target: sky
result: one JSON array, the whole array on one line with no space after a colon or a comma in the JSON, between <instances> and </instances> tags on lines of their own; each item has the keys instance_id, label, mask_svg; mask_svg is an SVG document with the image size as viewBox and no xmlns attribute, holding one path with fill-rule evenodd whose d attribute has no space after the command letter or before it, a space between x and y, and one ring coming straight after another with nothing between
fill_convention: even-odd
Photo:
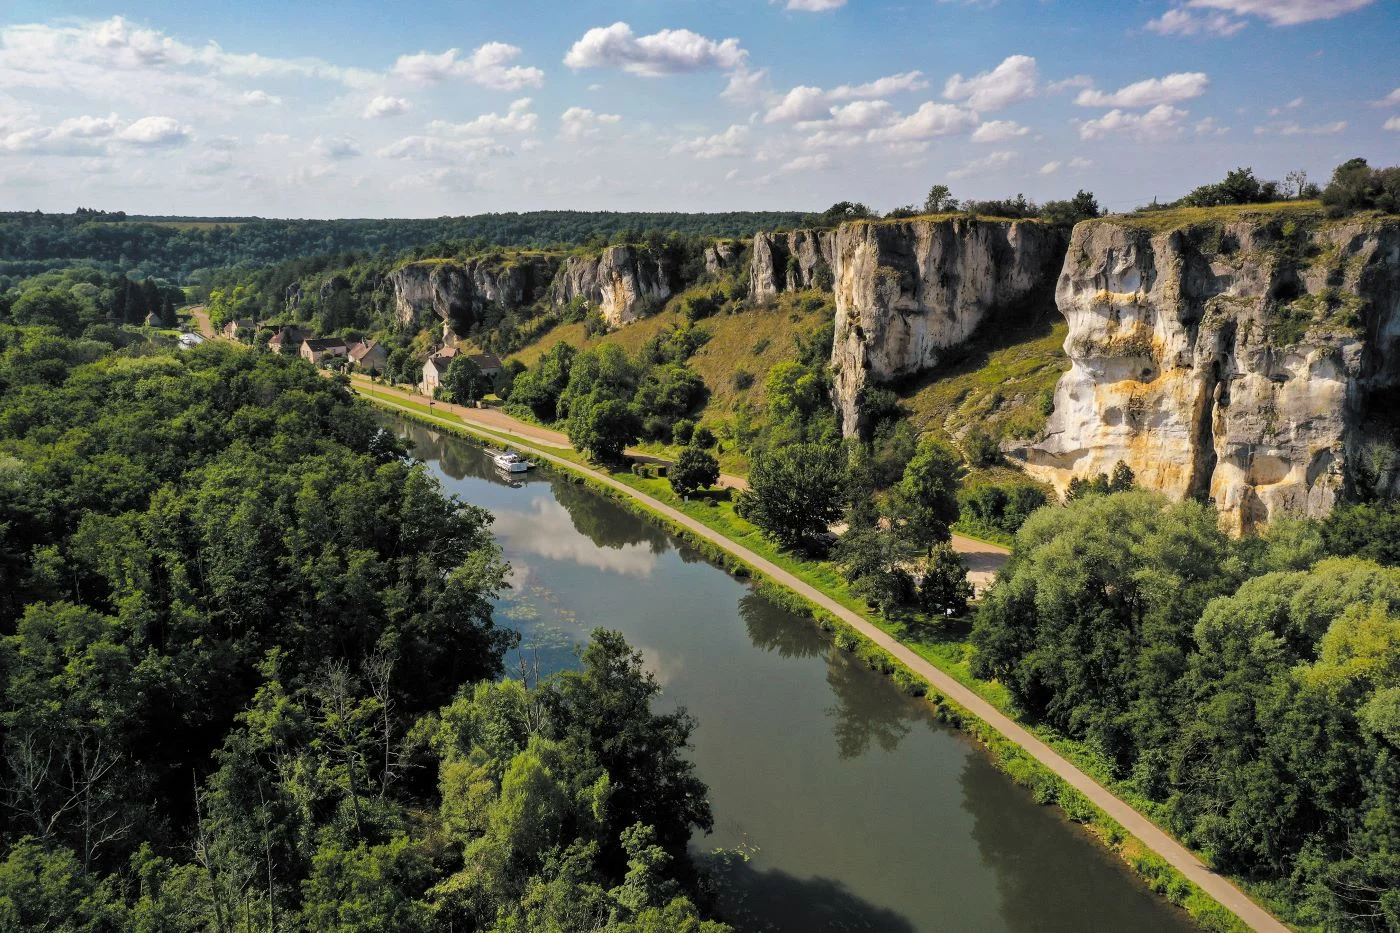
<instances>
[{"instance_id":1,"label":"sky","mask_svg":"<svg viewBox=\"0 0 1400 933\"><path fill-rule=\"evenodd\" d=\"M819 210L839 200L860 200L881 211L922 200L931 184L946 183L959 198L1063 198L1087 188L1111 211L1173 198L1242 164L1271 179L1300 168L1322 183L1336 164L1357 155L1383 166L1400 160L1400 0L514 0L510 2L254 0L215 4L150 0L7 0L0 9L0 210L70 211L80 206L147 214L295 217L425 217L516 210Z\"/></svg>"}]
</instances>

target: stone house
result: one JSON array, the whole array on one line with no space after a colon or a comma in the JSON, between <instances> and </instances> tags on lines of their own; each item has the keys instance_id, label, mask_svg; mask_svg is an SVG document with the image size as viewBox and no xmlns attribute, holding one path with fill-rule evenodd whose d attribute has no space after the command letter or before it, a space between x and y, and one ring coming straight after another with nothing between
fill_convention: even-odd
<instances>
[{"instance_id":1,"label":"stone house","mask_svg":"<svg viewBox=\"0 0 1400 933\"><path fill-rule=\"evenodd\" d=\"M353 366L362 371L381 373L385 371L387 365L388 353L381 343L371 340L351 344L347 353Z\"/></svg>"},{"instance_id":2,"label":"stone house","mask_svg":"<svg viewBox=\"0 0 1400 933\"><path fill-rule=\"evenodd\" d=\"M430 397L434 395L437 389L441 384L453 359L458 355L457 347L445 347L427 360L424 364L422 376L419 386L419 391Z\"/></svg>"},{"instance_id":3,"label":"stone house","mask_svg":"<svg viewBox=\"0 0 1400 933\"><path fill-rule=\"evenodd\" d=\"M301 343L300 352L301 357L318 366L328 357L344 357L348 356L349 349L343 340L336 338L307 338Z\"/></svg>"}]
</instances>

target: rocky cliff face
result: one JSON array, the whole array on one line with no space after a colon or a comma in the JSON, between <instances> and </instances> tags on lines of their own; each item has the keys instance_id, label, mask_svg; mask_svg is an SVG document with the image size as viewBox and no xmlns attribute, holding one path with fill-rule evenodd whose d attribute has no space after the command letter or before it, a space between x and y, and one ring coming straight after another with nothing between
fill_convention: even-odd
<instances>
[{"instance_id":1,"label":"rocky cliff face","mask_svg":"<svg viewBox=\"0 0 1400 933\"><path fill-rule=\"evenodd\" d=\"M663 258L651 256L633 246L608 246L598 256L588 257L571 256L564 263L550 288L549 298L552 304L560 308L578 297L600 309L610 327L617 327L634 321L647 304L663 301L671 295L668 271Z\"/></svg>"},{"instance_id":2,"label":"rocky cliff face","mask_svg":"<svg viewBox=\"0 0 1400 933\"><path fill-rule=\"evenodd\" d=\"M865 386L935 367L945 349L967 340L981 325L1000 314L1034 313L1036 303L1046 304L1066 247L1064 231L1033 221L997 222L955 219L843 224L832 237L836 318L832 360L836 402L845 434L855 433L861 426L860 397Z\"/></svg>"},{"instance_id":3,"label":"rocky cliff face","mask_svg":"<svg viewBox=\"0 0 1400 933\"><path fill-rule=\"evenodd\" d=\"M529 255L507 259L489 256L459 261L434 260L411 263L389 273L388 280L393 290L393 304L398 324L407 327L419 325L430 312L444 322L447 336L453 329L463 332L483 315L489 305L511 308L532 304L544 295L557 267L557 259L544 255Z\"/></svg>"},{"instance_id":4,"label":"rocky cliff face","mask_svg":"<svg viewBox=\"0 0 1400 933\"><path fill-rule=\"evenodd\" d=\"M740 244L728 241L719 241L705 249L703 255L706 272L711 278L718 279L731 272L741 257L742 248Z\"/></svg>"},{"instance_id":5,"label":"rocky cliff face","mask_svg":"<svg viewBox=\"0 0 1400 933\"><path fill-rule=\"evenodd\" d=\"M835 262L836 231L803 229L781 233L756 233L751 255L749 292L750 298L757 301L770 300L780 292L814 288L830 288Z\"/></svg>"},{"instance_id":6,"label":"rocky cliff face","mask_svg":"<svg viewBox=\"0 0 1400 933\"><path fill-rule=\"evenodd\" d=\"M1121 459L1135 471L1139 484L1175 496L1212 497L1234 531L1243 531L1283 513L1325 515L1350 483L1365 482L1393 494L1400 491L1393 453L1400 431L1394 405L1400 398L1400 221L1329 222L1279 219L1207 224L1155 233L1115 221L1091 221L1076 227L1056 290L1056 302L1070 325L1065 347L1073 367L1059 382L1045 440L1024 453L1027 470L1064 488L1072 477L1108 472Z\"/></svg>"}]
</instances>

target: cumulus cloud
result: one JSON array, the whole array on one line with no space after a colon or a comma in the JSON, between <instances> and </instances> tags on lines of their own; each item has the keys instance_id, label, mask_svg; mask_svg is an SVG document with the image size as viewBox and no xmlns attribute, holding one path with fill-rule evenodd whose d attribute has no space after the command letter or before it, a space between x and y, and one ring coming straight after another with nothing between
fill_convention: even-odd
<instances>
[{"instance_id":1,"label":"cumulus cloud","mask_svg":"<svg viewBox=\"0 0 1400 933\"><path fill-rule=\"evenodd\" d=\"M172 147L185 144L192 137L191 129L173 118L161 116L148 116L135 121L117 133L116 138L120 141L143 147Z\"/></svg>"},{"instance_id":2,"label":"cumulus cloud","mask_svg":"<svg viewBox=\"0 0 1400 933\"><path fill-rule=\"evenodd\" d=\"M925 102L917 111L892 123L888 126L871 130L867 137L870 142L907 142L924 140L964 132L977 125L978 117L975 112L956 105Z\"/></svg>"},{"instance_id":3,"label":"cumulus cloud","mask_svg":"<svg viewBox=\"0 0 1400 933\"><path fill-rule=\"evenodd\" d=\"M426 135L415 135L402 138L393 143L378 150L377 154L382 157L414 161L471 162L490 156L509 156L515 153L508 147L496 144L491 139L479 138L452 139Z\"/></svg>"},{"instance_id":4,"label":"cumulus cloud","mask_svg":"<svg viewBox=\"0 0 1400 933\"><path fill-rule=\"evenodd\" d=\"M896 93L926 88L929 84L918 70L878 78L873 81L856 85L841 85L829 90L811 86L800 86L792 88L769 108L765 116L766 123L824 120L836 110L831 105L836 102L868 100L880 98Z\"/></svg>"},{"instance_id":5,"label":"cumulus cloud","mask_svg":"<svg viewBox=\"0 0 1400 933\"><path fill-rule=\"evenodd\" d=\"M1167 104L1200 96L1209 84L1209 77L1204 73L1194 72L1190 73L1175 73L1159 78L1153 78L1133 83L1111 93L1090 89L1083 90L1074 100L1079 106L1136 108Z\"/></svg>"},{"instance_id":6,"label":"cumulus cloud","mask_svg":"<svg viewBox=\"0 0 1400 933\"><path fill-rule=\"evenodd\" d=\"M972 142L984 143L1001 142L1026 135L1030 132L1028 128L1013 121L995 120L982 123L974 132L971 137Z\"/></svg>"},{"instance_id":7,"label":"cumulus cloud","mask_svg":"<svg viewBox=\"0 0 1400 933\"><path fill-rule=\"evenodd\" d=\"M464 79L495 90L517 91L525 87L538 87L543 84L544 72L538 68L510 64L521 55L521 48L500 42L489 42L475 49L470 56L462 57L459 49L453 48L438 54L423 52L399 57L391 70L392 74L420 84L435 84L451 78Z\"/></svg>"},{"instance_id":8,"label":"cumulus cloud","mask_svg":"<svg viewBox=\"0 0 1400 933\"><path fill-rule=\"evenodd\" d=\"M331 137L317 137L313 142L313 149L318 153L326 158L334 160L345 160L361 156L361 150L353 139L347 136L333 136Z\"/></svg>"},{"instance_id":9,"label":"cumulus cloud","mask_svg":"<svg viewBox=\"0 0 1400 933\"><path fill-rule=\"evenodd\" d=\"M698 159L709 159L739 157L745 154L744 145L751 131L746 125L734 124L722 133L709 136L702 136L676 144L672 151L678 153L691 153Z\"/></svg>"},{"instance_id":10,"label":"cumulus cloud","mask_svg":"<svg viewBox=\"0 0 1400 933\"><path fill-rule=\"evenodd\" d=\"M1388 118L1383 125L1383 129L1390 131L1395 131L1400 132L1400 116Z\"/></svg>"},{"instance_id":11,"label":"cumulus cloud","mask_svg":"<svg viewBox=\"0 0 1400 933\"><path fill-rule=\"evenodd\" d=\"M770 95L768 68L753 70L741 66L730 73L728 82L720 96L729 103L739 106L752 106L763 102Z\"/></svg>"},{"instance_id":12,"label":"cumulus cloud","mask_svg":"<svg viewBox=\"0 0 1400 933\"><path fill-rule=\"evenodd\" d=\"M1255 135L1276 135L1287 136L1310 135L1334 135L1345 131L1348 125L1347 121L1343 120L1309 126L1304 126L1295 121L1276 122L1268 125L1256 126L1254 130Z\"/></svg>"},{"instance_id":13,"label":"cumulus cloud","mask_svg":"<svg viewBox=\"0 0 1400 933\"><path fill-rule=\"evenodd\" d=\"M511 103L506 114L488 113L462 123L438 120L432 121L428 128L435 133L463 136L487 136L531 133L538 127L538 116L531 111L533 103L532 98L521 98Z\"/></svg>"},{"instance_id":14,"label":"cumulus cloud","mask_svg":"<svg viewBox=\"0 0 1400 933\"><path fill-rule=\"evenodd\" d=\"M1247 24L1244 20L1234 19L1223 13L1197 15L1184 8L1177 7L1168 10L1160 17L1150 20L1144 25L1147 30L1162 35L1194 36L1205 35L1224 37L1232 36L1245 28Z\"/></svg>"},{"instance_id":15,"label":"cumulus cloud","mask_svg":"<svg viewBox=\"0 0 1400 933\"><path fill-rule=\"evenodd\" d=\"M251 90L244 93L242 96L243 101L252 106L279 106L282 102L281 98L270 94L262 90Z\"/></svg>"},{"instance_id":16,"label":"cumulus cloud","mask_svg":"<svg viewBox=\"0 0 1400 933\"><path fill-rule=\"evenodd\" d=\"M1046 92L1052 94L1076 88L1093 88L1094 81L1090 76L1083 74L1077 74L1046 85Z\"/></svg>"},{"instance_id":17,"label":"cumulus cloud","mask_svg":"<svg viewBox=\"0 0 1400 933\"><path fill-rule=\"evenodd\" d=\"M141 148L176 147L190 142L192 130L174 118L163 116L148 116L129 123L112 114L103 118L86 115L66 119L52 127L32 127L12 132L0 138L0 150L62 156L89 156L107 154L115 146L124 145Z\"/></svg>"},{"instance_id":18,"label":"cumulus cloud","mask_svg":"<svg viewBox=\"0 0 1400 933\"><path fill-rule=\"evenodd\" d=\"M986 156L966 162L962 166L947 173L950 179L958 179L991 173L1008 166L1019 158L1018 153L1003 150L992 152Z\"/></svg>"},{"instance_id":19,"label":"cumulus cloud","mask_svg":"<svg viewBox=\"0 0 1400 933\"><path fill-rule=\"evenodd\" d=\"M1097 139L1120 133L1131 133L1141 140L1156 141L1174 138L1181 134L1181 123L1189 115L1186 111L1172 107L1168 104L1159 104L1145 113L1132 113L1117 109L1110 110L1099 118L1083 122L1078 126L1081 139Z\"/></svg>"},{"instance_id":20,"label":"cumulus cloud","mask_svg":"<svg viewBox=\"0 0 1400 933\"><path fill-rule=\"evenodd\" d=\"M845 5L846 0L787 0L785 9L793 11L812 12L823 12L836 9Z\"/></svg>"},{"instance_id":21,"label":"cumulus cloud","mask_svg":"<svg viewBox=\"0 0 1400 933\"><path fill-rule=\"evenodd\" d=\"M677 73L710 70L732 71L743 66L748 56L735 37L716 41L685 29L664 29L650 35L636 37L628 23L619 21L610 26L590 28L571 48L564 58L564 64L575 70L604 67L617 68L636 75L654 77Z\"/></svg>"},{"instance_id":22,"label":"cumulus cloud","mask_svg":"<svg viewBox=\"0 0 1400 933\"><path fill-rule=\"evenodd\" d=\"M1188 6L1225 11L1239 16L1252 15L1267 19L1273 26L1295 25L1320 20L1332 19L1370 6L1376 0L1190 0Z\"/></svg>"},{"instance_id":23,"label":"cumulus cloud","mask_svg":"<svg viewBox=\"0 0 1400 933\"><path fill-rule=\"evenodd\" d=\"M561 116L560 138L571 140L580 140L598 136L603 127L619 124L623 117L615 114L597 113L590 109L579 107L570 107Z\"/></svg>"},{"instance_id":24,"label":"cumulus cloud","mask_svg":"<svg viewBox=\"0 0 1400 933\"><path fill-rule=\"evenodd\" d=\"M824 153L799 155L785 163L779 168L780 172L788 173L818 170L824 170L831 167L831 157Z\"/></svg>"},{"instance_id":25,"label":"cumulus cloud","mask_svg":"<svg viewBox=\"0 0 1400 933\"><path fill-rule=\"evenodd\" d=\"M1211 117L1207 117L1194 124L1194 130L1197 136L1222 136L1230 132L1230 128L1225 126L1221 126L1215 118Z\"/></svg>"},{"instance_id":26,"label":"cumulus cloud","mask_svg":"<svg viewBox=\"0 0 1400 933\"><path fill-rule=\"evenodd\" d=\"M1400 105L1400 86L1381 99L1373 102L1375 106L1389 106Z\"/></svg>"},{"instance_id":27,"label":"cumulus cloud","mask_svg":"<svg viewBox=\"0 0 1400 933\"><path fill-rule=\"evenodd\" d=\"M946 81L943 97L950 100L965 101L967 106L977 110L994 110L1036 96L1039 78L1036 58L1024 55L1014 55L1004 59L995 69L967 78L957 73Z\"/></svg>"},{"instance_id":28,"label":"cumulus cloud","mask_svg":"<svg viewBox=\"0 0 1400 933\"><path fill-rule=\"evenodd\" d=\"M392 96L381 95L373 98L367 105L363 113L364 117L370 119L380 119L400 115L412 109L412 103L405 98Z\"/></svg>"},{"instance_id":29,"label":"cumulus cloud","mask_svg":"<svg viewBox=\"0 0 1400 933\"><path fill-rule=\"evenodd\" d=\"M1043 175L1049 175L1057 173L1061 168L1063 164L1061 161L1050 161L1042 165L1038 172Z\"/></svg>"}]
</instances>

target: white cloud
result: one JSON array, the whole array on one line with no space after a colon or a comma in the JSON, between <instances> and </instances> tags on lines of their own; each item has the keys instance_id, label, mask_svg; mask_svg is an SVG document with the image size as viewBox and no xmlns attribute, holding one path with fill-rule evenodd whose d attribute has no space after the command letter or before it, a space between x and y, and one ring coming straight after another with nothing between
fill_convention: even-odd
<instances>
[{"instance_id":1,"label":"white cloud","mask_svg":"<svg viewBox=\"0 0 1400 933\"><path fill-rule=\"evenodd\" d=\"M806 148L847 148L861 145L866 141L863 133L846 130L822 130L812 134L804 139L803 143Z\"/></svg>"},{"instance_id":2,"label":"white cloud","mask_svg":"<svg viewBox=\"0 0 1400 933\"><path fill-rule=\"evenodd\" d=\"M647 36L635 36L627 23L619 21L610 26L591 28L571 47L563 62L574 70L601 67L619 68L633 74L652 77L675 73L717 69L730 72L743 66L748 56L735 37L717 41L684 29L665 29Z\"/></svg>"},{"instance_id":3,"label":"white cloud","mask_svg":"<svg viewBox=\"0 0 1400 933\"><path fill-rule=\"evenodd\" d=\"M727 101L737 106L752 106L762 103L770 94L767 68L753 70L740 66L731 73L727 84L720 96Z\"/></svg>"},{"instance_id":4,"label":"white cloud","mask_svg":"<svg viewBox=\"0 0 1400 933\"><path fill-rule=\"evenodd\" d=\"M1221 126L1214 117L1207 117L1194 124L1194 132L1199 136L1222 136L1230 132L1230 127Z\"/></svg>"},{"instance_id":5,"label":"white cloud","mask_svg":"<svg viewBox=\"0 0 1400 933\"><path fill-rule=\"evenodd\" d=\"M1019 158L1017 153L1005 150L992 152L984 157L968 161L962 166L947 173L949 179L958 179L991 173L1008 166Z\"/></svg>"},{"instance_id":6,"label":"white cloud","mask_svg":"<svg viewBox=\"0 0 1400 933\"><path fill-rule=\"evenodd\" d=\"M119 132L116 137L120 141L143 147L170 147L182 145L188 142L191 136L191 129L171 117L157 116L148 116L134 122Z\"/></svg>"},{"instance_id":7,"label":"white cloud","mask_svg":"<svg viewBox=\"0 0 1400 933\"><path fill-rule=\"evenodd\" d=\"M1390 131L1395 131L1400 132L1400 116L1388 118L1383 125L1383 129Z\"/></svg>"},{"instance_id":8,"label":"white cloud","mask_svg":"<svg viewBox=\"0 0 1400 933\"><path fill-rule=\"evenodd\" d=\"M579 140L598 136L603 126L617 125L622 119L621 115L597 113L587 108L571 107L561 115L560 139Z\"/></svg>"},{"instance_id":9,"label":"white cloud","mask_svg":"<svg viewBox=\"0 0 1400 933\"><path fill-rule=\"evenodd\" d=\"M922 140L964 132L978 124L978 117L975 112L956 105L926 102L915 112L886 127L870 130L868 140L872 142L904 142Z\"/></svg>"},{"instance_id":10,"label":"white cloud","mask_svg":"<svg viewBox=\"0 0 1400 933\"><path fill-rule=\"evenodd\" d=\"M1255 135L1271 135L1275 134L1283 136L1314 135L1334 135L1345 131L1348 125L1347 121L1344 120L1309 126L1305 126L1293 121L1278 122L1253 128Z\"/></svg>"},{"instance_id":11,"label":"white cloud","mask_svg":"<svg viewBox=\"0 0 1400 933\"><path fill-rule=\"evenodd\" d=\"M459 49L453 48L438 54L423 52L399 57L391 70L394 75L421 84L435 84L450 78L461 78L494 90L516 91L526 87L538 87L543 84L544 72L538 68L510 64L521 55L521 48L500 42L489 42L475 49L469 57L461 58Z\"/></svg>"},{"instance_id":12,"label":"white cloud","mask_svg":"<svg viewBox=\"0 0 1400 933\"><path fill-rule=\"evenodd\" d=\"M281 98L267 93L261 90L251 90L244 93L242 96L243 101L252 106L279 106L282 102Z\"/></svg>"},{"instance_id":13,"label":"white cloud","mask_svg":"<svg viewBox=\"0 0 1400 933\"><path fill-rule=\"evenodd\" d=\"M1092 160L1082 157L1077 156L1070 159L1068 163L1067 167L1073 170L1084 170L1092 167L1094 164Z\"/></svg>"},{"instance_id":14,"label":"white cloud","mask_svg":"<svg viewBox=\"0 0 1400 933\"><path fill-rule=\"evenodd\" d=\"M1148 79L1131 84L1111 93L1090 89L1083 90L1076 98L1075 103L1081 106L1104 107L1145 107L1175 102L1200 96L1209 84L1209 77L1203 73L1175 73L1159 78Z\"/></svg>"},{"instance_id":15,"label":"white cloud","mask_svg":"<svg viewBox=\"0 0 1400 933\"><path fill-rule=\"evenodd\" d=\"M390 189L396 191L423 189L436 191L443 190L461 193L481 190L481 181L484 176L475 174L451 167L441 167L419 173L400 176L390 183Z\"/></svg>"},{"instance_id":16,"label":"white cloud","mask_svg":"<svg viewBox=\"0 0 1400 933\"><path fill-rule=\"evenodd\" d=\"M1222 10L1239 16L1254 15L1266 19L1274 26L1293 25L1319 20L1331 19L1370 6L1375 0L1190 0L1188 5L1195 8Z\"/></svg>"},{"instance_id":17,"label":"white cloud","mask_svg":"<svg viewBox=\"0 0 1400 933\"><path fill-rule=\"evenodd\" d=\"M494 113L483 114L467 122L460 123L438 120L430 122L429 129L434 133L465 136L484 136L531 133L538 127L538 116L530 110L534 101L530 98L521 98L511 103L505 116Z\"/></svg>"},{"instance_id":18,"label":"white cloud","mask_svg":"<svg viewBox=\"0 0 1400 933\"><path fill-rule=\"evenodd\" d=\"M1302 106L1304 102L1304 97L1298 97L1293 99L1286 104L1280 107L1272 107L1267 112L1269 116L1277 116L1289 109L1296 109Z\"/></svg>"},{"instance_id":19,"label":"white cloud","mask_svg":"<svg viewBox=\"0 0 1400 933\"><path fill-rule=\"evenodd\" d=\"M830 157L824 153L801 155L783 164L779 169L780 172L788 173L805 171L822 170L830 168L832 163Z\"/></svg>"},{"instance_id":20,"label":"white cloud","mask_svg":"<svg viewBox=\"0 0 1400 933\"><path fill-rule=\"evenodd\" d=\"M896 93L926 89L930 85L921 71L913 70L879 78L873 81L857 85L841 85L829 91L829 97L834 101L885 97Z\"/></svg>"},{"instance_id":21,"label":"white cloud","mask_svg":"<svg viewBox=\"0 0 1400 933\"><path fill-rule=\"evenodd\" d=\"M846 0L787 0L785 9L794 11L811 12L822 12L836 9L845 5Z\"/></svg>"},{"instance_id":22,"label":"white cloud","mask_svg":"<svg viewBox=\"0 0 1400 933\"><path fill-rule=\"evenodd\" d=\"M749 127L741 124L734 124L722 133L709 136L702 136L676 144L672 151L678 153L690 152L698 159L707 159L739 157L745 154L744 145L748 138L750 131Z\"/></svg>"},{"instance_id":23,"label":"white cloud","mask_svg":"<svg viewBox=\"0 0 1400 933\"><path fill-rule=\"evenodd\" d=\"M1212 35L1222 37L1232 36L1245 28L1247 24L1244 20L1233 19L1224 13L1217 13L1199 16L1181 7L1168 9L1162 16L1148 21L1145 26L1147 30L1163 35L1178 35L1183 36Z\"/></svg>"},{"instance_id":24,"label":"white cloud","mask_svg":"<svg viewBox=\"0 0 1400 933\"><path fill-rule=\"evenodd\" d=\"M1381 99L1373 102L1374 106L1385 106L1400 105L1400 86Z\"/></svg>"},{"instance_id":25,"label":"white cloud","mask_svg":"<svg viewBox=\"0 0 1400 933\"><path fill-rule=\"evenodd\" d=\"M415 161L467 162L479 160L488 156L513 156L513 151L507 147L494 144L491 140L482 138L448 139L434 136L416 135L402 138L393 143L378 150L377 154L382 157Z\"/></svg>"},{"instance_id":26,"label":"white cloud","mask_svg":"<svg viewBox=\"0 0 1400 933\"><path fill-rule=\"evenodd\" d=\"M326 158L336 160L342 160L354 158L361 155L361 150L353 139L346 136L335 136L331 137L317 137L313 142L313 149Z\"/></svg>"},{"instance_id":27,"label":"white cloud","mask_svg":"<svg viewBox=\"0 0 1400 933\"><path fill-rule=\"evenodd\" d=\"M769 109L765 117L766 123L816 120L825 117L829 112L826 93L822 88L807 86L799 86L792 89L774 106Z\"/></svg>"},{"instance_id":28,"label":"white cloud","mask_svg":"<svg viewBox=\"0 0 1400 933\"><path fill-rule=\"evenodd\" d=\"M1038 172L1043 175L1051 175L1057 173L1062 166L1062 162L1058 161L1051 161L1042 165Z\"/></svg>"},{"instance_id":29,"label":"white cloud","mask_svg":"<svg viewBox=\"0 0 1400 933\"><path fill-rule=\"evenodd\" d=\"M995 110L1035 96L1039 79L1036 58L1023 55L1013 55L1004 60L991 72L983 72L971 78L965 78L960 74L955 74L946 81L944 93L946 99L966 101L967 106L977 110Z\"/></svg>"},{"instance_id":30,"label":"white cloud","mask_svg":"<svg viewBox=\"0 0 1400 933\"><path fill-rule=\"evenodd\" d=\"M893 105L883 100L870 100L866 101L856 101L830 108L830 120L815 126L806 127L813 129L832 128L841 130L858 131L888 125L896 115Z\"/></svg>"},{"instance_id":31,"label":"white cloud","mask_svg":"<svg viewBox=\"0 0 1400 933\"><path fill-rule=\"evenodd\" d=\"M1093 88L1094 81L1089 75L1079 74L1046 85L1046 92L1052 94L1058 93L1062 91L1077 88Z\"/></svg>"},{"instance_id":32,"label":"white cloud","mask_svg":"<svg viewBox=\"0 0 1400 933\"><path fill-rule=\"evenodd\" d=\"M405 98L382 95L373 98L367 105L363 113L364 118L373 119L385 118L400 115L412 109L412 103Z\"/></svg>"},{"instance_id":33,"label":"white cloud","mask_svg":"<svg viewBox=\"0 0 1400 933\"><path fill-rule=\"evenodd\" d=\"M1181 122L1189 115L1186 111L1174 108L1167 104L1160 104L1141 114L1128 112L1115 108L1096 119L1083 122L1078 126L1081 139L1099 139L1111 134L1132 132L1140 140L1158 141L1177 137L1181 131Z\"/></svg>"},{"instance_id":34,"label":"white cloud","mask_svg":"<svg viewBox=\"0 0 1400 933\"><path fill-rule=\"evenodd\" d=\"M223 135L210 138L205 141L204 145L211 150L224 151L233 151L239 147L239 141L237 137L228 135Z\"/></svg>"},{"instance_id":35,"label":"white cloud","mask_svg":"<svg viewBox=\"0 0 1400 933\"><path fill-rule=\"evenodd\" d=\"M994 120L982 123L970 137L973 142L983 143L1000 142L1027 135L1030 129L1013 121Z\"/></svg>"}]
</instances>

